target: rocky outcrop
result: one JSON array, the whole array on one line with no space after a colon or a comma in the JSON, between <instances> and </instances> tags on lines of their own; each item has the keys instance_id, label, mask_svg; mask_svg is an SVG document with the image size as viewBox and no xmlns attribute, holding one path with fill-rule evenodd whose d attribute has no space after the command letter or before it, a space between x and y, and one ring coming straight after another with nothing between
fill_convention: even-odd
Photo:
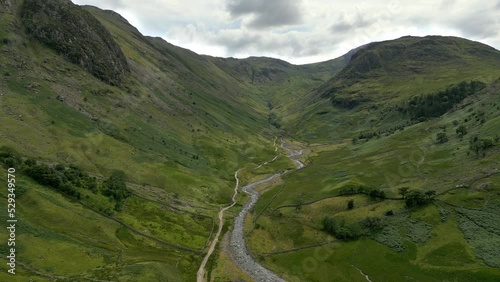
<instances>
[{"instance_id":1,"label":"rocky outcrop","mask_svg":"<svg viewBox=\"0 0 500 282\"><path fill-rule=\"evenodd\" d=\"M57 52L71 62L80 66L96 77L112 85L120 85L128 71L127 61L122 51L108 30L93 16L89 12L67 0L25 0L22 9L22 21L27 33L31 36Z\"/></svg>"},{"instance_id":2,"label":"rocky outcrop","mask_svg":"<svg viewBox=\"0 0 500 282\"><path fill-rule=\"evenodd\" d=\"M11 0L0 0L0 13L7 13L11 14L13 13L13 9Z\"/></svg>"}]
</instances>

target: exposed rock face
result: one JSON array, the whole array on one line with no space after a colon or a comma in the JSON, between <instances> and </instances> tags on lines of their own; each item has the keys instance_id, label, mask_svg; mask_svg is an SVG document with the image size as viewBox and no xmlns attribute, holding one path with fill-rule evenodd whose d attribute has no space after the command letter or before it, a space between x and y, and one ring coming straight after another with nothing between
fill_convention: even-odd
<instances>
[{"instance_id":1,"label":"exposed rock face","mask_svg":"<svg viewBox=\"0 0 500 282\"><path fill-rule=\"evenodd\" d=\"M11 0L0 0L0 13L7 13L12 14L12 5Z\"/></svg>"},{"instance_id":2,"label":"exposed rock face","mask_svg":"<svg viewBox=\"0 0 500 282\"><path fill-rule=\"evenodd\" d=\"M71 62L79 65L98 78L112 85L119 85L123 80L124 76L128 70L128 66L127 61L122 51L115 41L110 33L97 19L88 12L68 0L26 0L22 8L22 20L28 34L40 41L60 54Z\"/></svg>"}]
</instances>

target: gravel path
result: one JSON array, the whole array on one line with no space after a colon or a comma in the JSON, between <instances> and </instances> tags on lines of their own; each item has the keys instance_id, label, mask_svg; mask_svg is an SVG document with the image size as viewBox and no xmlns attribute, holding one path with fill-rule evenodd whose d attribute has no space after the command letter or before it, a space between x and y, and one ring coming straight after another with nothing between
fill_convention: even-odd
<instances>
[{"instance_id":1,"label":"gravel path","mask_svg":"<svg viewBox=\"0 0 500 282\"><path fill-rule=\"evenodd\" d=\"M255 189L256 186L275 179L287 172L287 171L281 173L277 173L267 178L247 185L241 188L242 191L250 195L250 199L245 204L243 208L234 221L234 228L231 235L230 242L230 248L231 255L235 260L236 265L252 277L256 281L285 281L273 272L265 268L254 260L248 251L244 237L244 219L256 203L260 195ZM302 151L295 151L290 149L285 146L285 142L281 139L281 146L290 154L287 156L297 164L297 169L301 169L305 166L298 158L302 153Z\"/></svg>"},{"instance_id":2,"label":"gravel path","mask_svg":"<svg viewBox=\"0 0 500 282\"><path fill-rule=\"evenodd\" d=\"M216 246L222 231L224 221L223 220L224 216L224 212L233 207L236 203L236 197L238 193L239 181L238 175L239 169L234 175L236 182L233 196L232 197L232 203L228 206L221 209L218 214L219 221L219 225L218 230L214 238L211 243L207 253L202 262L197 273L197 282L202 282L206 281L205 272L205 267L208 261Z\"/></svg>"}]
</instances>

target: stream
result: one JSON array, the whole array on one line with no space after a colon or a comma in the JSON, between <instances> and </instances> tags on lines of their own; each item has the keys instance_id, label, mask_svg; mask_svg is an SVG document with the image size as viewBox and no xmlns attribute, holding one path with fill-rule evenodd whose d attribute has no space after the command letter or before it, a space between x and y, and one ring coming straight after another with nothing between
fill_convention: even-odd
<instances>
[{"instance_id":1,"label":"stream","mask_svg":"<svg viewBox=\"0 0 500 282\"><path fill-rule=\"evenodd\" d=\"M261 195L255 189L256 186L273 180L288 172L287 171L277 173L257 182L251 183L241 188L242 191L250 195L250 199L245 204L243 208L237 216L235 217L233 230L231 234L229 248L232 256L235 260L236 265L256 281L285 281L276 274L261 265L250 255L244 237L244 219L254 206ZM297 169L302 169L305 165L300 160L301 151L296 151L286 147L285 141L281 140L281 147L288 152L288 157L297 164Z\"/></svg>"},{"instance_id":2,"label":"stream","mask_svg":"<svg viewBox=\"0 0 500 282\"><path fill-rule=\"evenodd\" d=\"M248 274L254 281L285 281L273 272L267 269L254 260L247 248L244 236L244 220L246 216L251 210L256 203L260 195L255 189L256 186L273 180L288 172L288 170L271 175L266 178L249 184L241 188L242 191L250 195L250 199L244 204L243 208L235 218L233 230L231 234L229 250L232 256L235 260L235 264L242 270ZM239 186L238 170L234 175L236 182L231 204L221 209L218 214L219 222L218 230L214 238L211 243L207 253L197 273L197 282L202 282L206 281L205 276L205 267L219 240L222 230L224 212L233 207L236 203L236 198ZM303 168L305 165L299 160L303 150L296 151L287 147L283 139L281 139L281 147L288 152L288 157L297 164L296 170ZM278 156L276 155L271 161L265 162L258 166L258 168L276 160ZM275 153L278 149L275 140Z\"/></svg>"}]
</instances>

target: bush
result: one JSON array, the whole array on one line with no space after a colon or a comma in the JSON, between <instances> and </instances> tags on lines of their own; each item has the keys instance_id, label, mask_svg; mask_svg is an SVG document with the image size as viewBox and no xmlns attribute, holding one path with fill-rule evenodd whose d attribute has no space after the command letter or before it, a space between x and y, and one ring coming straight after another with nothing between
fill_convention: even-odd
<instances>
[{"instance_id":1,"label":"bush","mask_svg":"<svg viewBox=\"0 0 500 282\"><path fill-rule=\"evenodd\" d=\"M350 210L354 208L354 200L350 199L352 200L349 200L347 204L347 208Z\"/></svg>"},{"instance_id":2,"label":"bush","mask_svg":"<svg viewBox=\"0 0 500 282\"><path fill-rule=\"evenodd\" d=\"M368 217L360 221L360 225L364 228L371 232L379 230L381 230L385 225L384 221L380 218L376 217Z\"/></svg>"},{"instance_id":3,"label":"bush","mask_svg":"<svg viewBox=\"0 0 500 282\"><path fill-rule=\"evenodd\" d=\"M356 239L360 237L363 233L359 225L355 223L353 224L347 225L344 221L340 221L333 218L325 217L323 221L323 230L335 237L339 239L344 240Z\"/></svg>"},{"instance_id":4,"label":"bush","mask_svg":"<svg viewBox=\"0 0 500 282\"><path fill-rule=\"evenodd\" d=\"M405 197L405 206L409 208L421 206L425 205L431 202L433 197L435 193L435 191L428 191L424 193L423 191L417 190L411 190L409 191L408 191Z\"/></svg>"},{"instance_id":5,"label":"bush","mask_svg":"<svg viewBox=\"0 0 500 282\"><path fill-rule=\"evenodd\" d=\"M114 170L111 175L103 184L103 194L113 199L118 203L115 206L115 210L119 211L124 200L130 196L131 192L127 190L126 183L125 183L127 178L126 174L122 171L118 170Z\"/></svg>"},{"instance_id":6,"label":"bush","mask_svg":"<svg viewBox=\"0 0 500 282\"><path fill-rule=\"evenodd\" d=\"M448 142L448 137L445 132L440 132L438 133L437 133L436 137L436 141L438 144L442 144Z\"/></svg>"},{"instance_id":7,"label":"bush","mask_svg":"<svg viewBox=\"0 0 500 282\"><path fill-rule=\"evenodd\" d=\"M489 148L494 146L494 143L492 139L481 139L477 137L472 137L469 143L469 150L474 152L478 157L480 153L484 153L482 154L485 155L485 151Z\"/></svg>"},{"instance_id":8,"label":"bush","mask_svg":"<svg viewBox=\"0 0 500 282\"><path fill-rule=\"evenodd\" d=\"M460 125L456 130L456 134L461 138L467 134L467 130L465 126L464 125Z\"/></svg>"},{"instance_id":9,"label":"bush","mask_svg":"<svg viewBox=\"0 0 500 282\"><path fill-rule=\"evenodd\" d=\"M378 189L374 189L372 190L367 194L370 196L370 197L376 199L376 198L380 198L384 199L385 197L385 192Z\"/></svg>"}]
</instances>

